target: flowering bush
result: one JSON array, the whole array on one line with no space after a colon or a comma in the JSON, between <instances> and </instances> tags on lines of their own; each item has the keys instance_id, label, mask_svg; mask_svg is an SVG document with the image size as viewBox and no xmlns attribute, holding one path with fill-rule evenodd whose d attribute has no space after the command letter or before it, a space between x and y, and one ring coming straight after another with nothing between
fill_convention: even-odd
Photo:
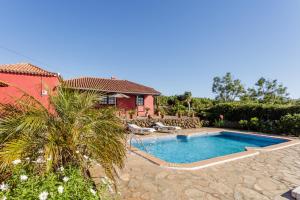
<instances>
[{"instance_id":1,"label":"flowering bush","mask_svg":"<svg viewBox=\"0 0 300 200\"><path fill-rule=\"evenodd\" d=\"M56 172L51 172L47 174L41 175L34 172L34 166L26 166L18 161L13 170L11 177L0 184L0 199L35 199L44 200L53 199L57 200L64 199L102 199L106 200L111 198L108 192L109 184L103 184L96 190L91 180L88 180L82 176L80 170L74 167L68 167L65 169L62 168L57 170Z\"/></svg>"}]
</instances>

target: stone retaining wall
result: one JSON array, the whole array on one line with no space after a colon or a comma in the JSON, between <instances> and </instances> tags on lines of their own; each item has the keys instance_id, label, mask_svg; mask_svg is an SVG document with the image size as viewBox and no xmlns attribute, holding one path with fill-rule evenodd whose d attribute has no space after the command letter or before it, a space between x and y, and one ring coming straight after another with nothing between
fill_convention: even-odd
<instances>
[{"instance_id":1,"label":"stone retaining wall","mask_svg":"<svg viewBox=\"0 0 300 200\"><path fill-rule=\"evenodd\" d=\"M202 122L200 119L195 117L196 118L185 118L167 119L137 119L127 120L127 123L132 123L137 125L141 127L150 127L154 126L155 122L161 122L165 125L172 126L178 126L184 129L195 128L201 128L203 123Z\"/></svg>"}]
</instances>

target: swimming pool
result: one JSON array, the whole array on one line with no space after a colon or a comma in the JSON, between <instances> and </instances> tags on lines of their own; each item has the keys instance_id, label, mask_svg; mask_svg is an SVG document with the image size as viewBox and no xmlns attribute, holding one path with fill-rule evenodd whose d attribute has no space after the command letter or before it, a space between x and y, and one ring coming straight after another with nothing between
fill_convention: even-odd
<instances>
[{"instance_id":1,"label":"swimming pool","mask_svg":"<svg viewBox=\"0 0 300 200\"><path fill-rule=\"evenodd\" d=\"M263 136L258 135L224 131L215 133L202 134L187 136L181 135L165 137L144 139L140 141L133 141L132 144L136 148L164 161L171 163L191 163L208 159L246 151L245 147L265 147L289 141L285 139Z\"/></svg>"}]
</instances>

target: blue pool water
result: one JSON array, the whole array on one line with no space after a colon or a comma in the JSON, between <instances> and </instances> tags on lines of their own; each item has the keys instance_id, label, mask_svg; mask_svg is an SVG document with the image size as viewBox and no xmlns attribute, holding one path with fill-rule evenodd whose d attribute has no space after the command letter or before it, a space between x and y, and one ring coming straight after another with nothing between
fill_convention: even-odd
<instances>
[{"instance_id":1,"label":"blue pool water","mask_svg":"<svg viewBox=\"0 0 300 200\"><path fill-rule=\"evenodd\" d=\"M238 133L234 132L219 132L211 134L190 136L181 136L165 137L153 139L144 139L141 141L133 141L132 145L139 149L168 162L177 163L189 163L207 159L239 152L245 151L245 147L264 147L288 141L283 139L260 136L245 134Z\"/></svg>"}]
</instances>

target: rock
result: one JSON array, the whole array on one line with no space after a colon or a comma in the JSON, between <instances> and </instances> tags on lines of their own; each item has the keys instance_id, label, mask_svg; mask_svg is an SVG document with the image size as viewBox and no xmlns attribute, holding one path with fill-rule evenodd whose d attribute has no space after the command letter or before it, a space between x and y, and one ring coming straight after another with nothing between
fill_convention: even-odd
<instances>
[{"instance_id":1,"label":"rock","mask_svg":"<svg viewBox=\"0 0 300 200\"><path fill-rule=\"evenodd\" d=\"M141 199L147 200L150 199L150 193L148 192L146 193L144 193L141 197Z\"/></svg>"},{"instance_id":2,"label":"rock","mask_svg":"<svg viewBox=\"0 0 300 200\"><path fill-rule=\"evenodd\" d=\"M204 197L205 193L201 191L194 188L190 188L190 189L185 190L185 192L184 192L186 196L193 198L194 198L198 197L196 198Z\"/></svg>"},{"instance_id":3,"label":"rock","mask_svg":"<svg viewBox=\"0 0 300 200\"><path fill-rule=\"evenodd\" d=\"M203 123L199 118L184 117L184 118L166 119L139 119L127 120L127 123L133 123L139 126L144 127L152 127L155 123L156 122L161 122L166 125L173 126L179 126L184 129L195 128L201 128Z\"/></svg>"},{"instance_id":4,"label":"rock","mask_svg":"<svg viewBox=\"0 0 300 200\"><path fill-rule=\"evenodd\" d=\"M139 183L137 180L131 179L128 184L128 188L133 189L139 187L140 184Z\"/></svg>"},{"instance_id":5,"label":"rock","mask_svg":"<svg viewBox=\"0 0 300 200\"><path fill-rule=\"evenodd\" d=\"M219 200L219 198L217 198L210 194L206 195L206 198L204 199L209 200Z\"/></svg>"},{"instance_id":6,"label":"rock","mask_svg":"<svg viewBox=\"0 0 300 200\"><path fill-rule=\"evenodd\" d=\"M265 196L251 189L240 186L239 186L237 187L236 188L234 194L235 199L238 200L268 200L270 199Z\"/></svg>"},{"instance_id":7,"label":"rock","mask_svg":"<svg viewBox=\"0 0 300 200\"><path fill-rule=\"evenodd\" d=\"M121 180L126 182L129 181L130 177L130 176L127 172L126 174L122 174L120 177Z\"/></svg>"},{"instance_id":8,"label":"rock","mask_svg":"<svg viewBox=\"0 0 300 200\"><path fill-rule=\"evenodd\" d=\"M243 176L243 180L244 182L247 186L251 186L255 184L256 178L253 176Z\"/></svg>"},{"instance_id":9,"label":"rock","mask_svg":"<svg viewBox=\"0 0 300 200\"><path fill-rule=\"evenodd\" d=\"M263 190L272 191L277 189L277 184L269 178L266 178L258 180L258 184Z\"/></svg>"},{"instance_id":10,"label":"rock","mask_svg":"<svg viewBox=\"0 0 300 200\"><path fill-rule=\"evenodd\" d=\"M134 198L136 198L140 197L141 193L140 192L136 192L132 194L133 199Z\"/></svg>"},{"instance_id":11,"label":"rock","mask_svg":"<svg viewBox=\"0 0 300 200\"><path fill-rule=\"evenodd\" d=\"M172 180L173 180L177 177L175 176L177 175L171 174L167 176L167 179Z\"/></svg>"},{"instance_id":12,"label":"rock","mask_svg":"<svg viewBox=\"0 0 300 200\"><path fill-rule=\"evenodd\" d=\"M258 191L262 191L263 189L257 184L255 184L254 187L254 189Z\"/></svg>"},{"instance_id":13,"label":"rock","mask_svg":"<svg viewBox=\"0 0 300 200\"><path fill-rule=\"evenodd\" d=\"M228 194L232 193L232 189L225 185L226 184L220 183L213 183L208 186L214 190L216 190L222 194Z\"/></svg>"},{"instance_id":14,"label":"rock","mask_svg":"<svg viewBox=\"0 0 300 200\"><path fill-rule=\"evenodd\" d=\"M155 176L156 181L157 180L162 179L166 177L168 174L168 172L164 171L163 171L159 173Z\"/></svg>"},{"instance_id":15,"label":"rock","mask_svg":"<svg viewBox=\"0 0 300 200\"><path fill-rule=\"evenodd\" d=\"M147 191L153 192L157 192L158 191L158 187L153 184L153 183L145 181L146 182L143 182L141 186Z\"/></svg>"}]
</instances>

